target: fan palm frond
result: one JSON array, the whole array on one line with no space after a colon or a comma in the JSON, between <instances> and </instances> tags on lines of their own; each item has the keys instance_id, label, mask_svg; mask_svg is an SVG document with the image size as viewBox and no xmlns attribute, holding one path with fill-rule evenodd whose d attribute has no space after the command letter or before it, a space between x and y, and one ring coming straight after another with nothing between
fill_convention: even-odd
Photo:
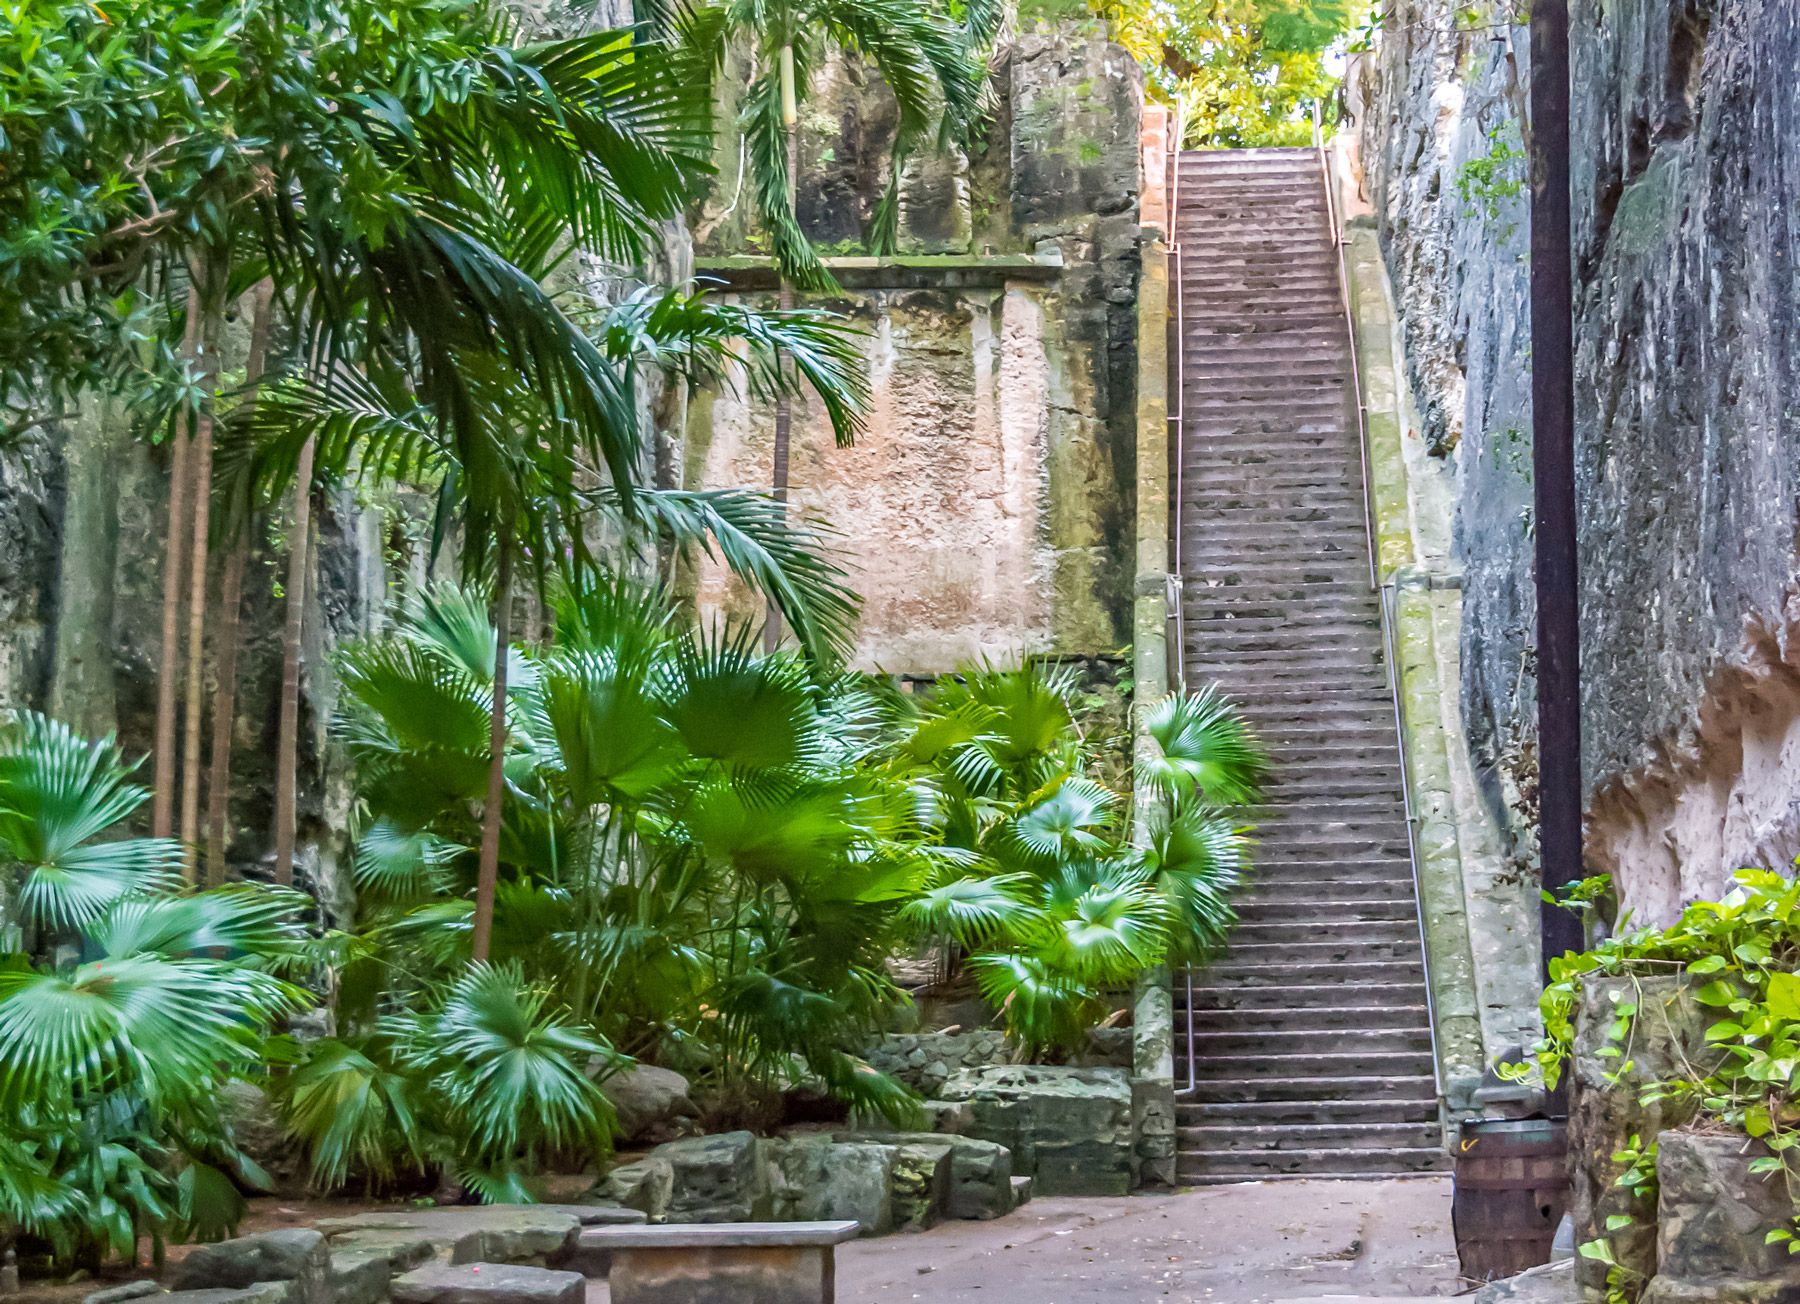
<instances>
[{"instance_id":1,"label":"fan palm frond","mask_svg":"<svg viewBox=\"0 0 1800 1304\"><path fill-rule=\"evenodd\" d=\"M1197 692L1172 695L1153 705L1146 714L1145 726L1157 749L1144 768L1147 778L1159 788L1179 798L1197 794L1214 803L1241 804L1253 801L1268 766L1266 757L1236 708L1214 684Z\"/></svg>"},{"instance_id":2,"label":"fan palm frond","mask_svg":"<svg viewBox=\"0 0 1800 1304\"><path fill-rule=\"evenodd\" d=\"M180 845L170 838L101 839L145 802L149 791L128 781L131 770L112 738L89 742L63 723L34 712L22 712L0 729L0 870L12 866L24 871L17 898L26 916L41 927L70 930L92 923L122 900L176 883L183 861Z\"/></svg>"},{"instance_id":3,"label":"fan palm frond","mask_svg":"<svg viewBox=\"0 0 1800 1304\"><path fill-rule=\"evenodd\" d=\"M960 877L928 888L909 900L900 913L901 920L923 937L949 937L966 947L974 948L990 944L997 938L1014 935L1041 921L1040 911L1025 897L1032 879L1026 874L1004 874L986 878Z\"/></svg>"}]
</instances>

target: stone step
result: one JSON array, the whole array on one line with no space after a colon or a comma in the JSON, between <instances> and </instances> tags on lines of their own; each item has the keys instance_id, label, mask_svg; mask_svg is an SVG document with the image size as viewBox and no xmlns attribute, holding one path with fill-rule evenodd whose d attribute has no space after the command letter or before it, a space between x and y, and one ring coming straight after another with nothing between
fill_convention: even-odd
<instances>
[{"instance_id":1,"label":"stone step","mask_svg":"<svg viewBox=\"0 0 1800 1304\"><path fill-rule=\"evenodd\" d=\"M1178 1146L1182 1151L1203 1152L1228 1151L1249 1153L1321 1149L1442 1149L1442 1131L1435 1120L1391 1122L1298 1122L1286 1125L1218 1123L1178 1126Z\"/></svg>"},{"instance_id":2,"label":"stone step","mask_svg":"<svg viewBox=\"0 0 1800 1304\"><path fill-rule=\"evenodd\" d=\"M1207 1077L1197 1081L1189 1097L1195 1103L1260 1102L1271 1100L1415 1100L1432 1097L1437 1089L1428 1067L1424 1073L1385 1075L1375 1072L1338 1076L1312 1074L1284 1078L1259 1076L1244 1078Z\"/></svg>"},{"instance_id":3,"label":"stone step","mask_svg":"<svg viewBox=\"0 0 1800 1304\"><path fill-rule=\"evenodd\" d=\"M1370 942L1407 942L1416 948L1419 944L1419 934L1415 922L1409 918L1367 919L1338 917L1328 912L1312 912L1309 917L1244 917L1240 908L1240 918L1231 935L1234 952L1239 945L1284 943L1307 941L1339 941L1351 944Z\"/></svg>"},{"instance_id":4,"label":"stone step","mask_svg":"<svg viewBox=\"0 0 1800 1304\"><path fill-rule=\"evenodd\" d=\"M1286 897L1262 896L1242 896L1235 903L1240 928L1260 923L1280 923L1292 919L1297 908L1304 908L1309 916L1328 917L1339 927L1365 923L1385 923L1410 930L1416 935L1416 907L1410 890L1410 883L1402 881L1387 896L1353 898L1327 893ZM1253 867L1250 880L1255 883L1262 871Z\"/></svg>"},{"instance_id":5,"label":"stone step","mask_svg":"<svg viewBox=\"0 0 1800 1304\"><path fill-rule=\"evenodd\" d=\"M1175 1044L1182 1049L1191 1039L1197 1056L1208 1061L1249 1057L1260 1058L1266 1054L1305 1056L1373 1054L1382 1055L1429 1055L1431 1050L1430 1027L1423 1021L1413 1026L1372 1029L1354 1028L1269 1029L1257 1021L1244 1021L1243 1027L1213 1026L1196 1028L1190 1039L1183 1024L1176 1027Z\"/></svg>"},{"instance_id":6,"label":"stone step","mask_svg":"<svg viewBox=\"0 0 1800 1304\"><path fill-rule=\"evenodd\" d=\"M1225 988L1236 991L1253 988L1396 986L1417 983L1422 980L1422 959L1326 960L1315 962L1241 962L1228 953L1205 970L1209 990Z\"/></svg>"},{"instance_id":7,"label":"stone step","mask_svg":"<svg viewBox=\"0 0 1800 1304\"><path fill-rule=\"evenodd\" d=\"M1177 1096L1176 1114L1178 1127L1232 1124L1263 1127L1336 1123L1353 1124L1438 1122L1438 1109L1435 1097L1429 1094L1415 1099L1376 1099L1357 1101L1307 1099L1198 1103Z\"/></svg>"},{"instance_id":8,"label":"stone step","mask_svg":"<svg viewBox=\"0 0 1800 1304\"><path fill-rule=\"evenodd\" d=\"M1325 896L1337 896L1339 888L1345 893L1378 891L1375 887L1359 888L1360 884L1404 883L1410 892L1413 881L1410 860L1407 855L1374 857L1339 857L1322 863L1316 859L1283 857L1266 848L1260 848L1256 857L1256 877L1246 897L1252 900L1291 892L1302 896L1320 893L1328 886L1333 890Z\"/></svg>"},{"instance_id":9,"label":"stone step","mask_svg":"<svg viewBox=\"0 0 1800 1304\"><path fill-rule=\"evenodd\" d=\"M1175 994L1177 1008L1185 1009L1191 995L1194 1011L1318 1008L1326 1006L1423 1004L1427 996L1421 973L1411 973L1400 980L1366 981L1349 984L1335 982L1303 981L1273 982L1251 986L1219 985L1211 986L1197 985L1191 993L1179 987ZM1209 971L1204 977L1209 984L1219 982Z\"/></svg>"},{"instance_id":10,"label":"stone step","mask_svg":"<svg viewBox=\"0 0 1800 1304\"><path fill-rule=\"evenodd\" d=\"M1401 965L1420 963L1420 939L1415 935L1383 939L1334 939L1308 942L1241 940L1235 936L1216 965L1225 972L1242 971L1245 967L1302 966L1322 970L1341 963L1364 965L1392 963Z\"/></svg>"},{"instance_id":11,"label":"stone step","mask_svg":"<svg viewBox=\"0 0 1800 1304\"><path fill-rule=\"evenodd\" d=\"M1355 1004L1286 1009L1219 1011L1194 1011L1195 1030L1205 1029L1223 1032L1261 1030L1256 1033L1291 1031L1309 1036L1316 1032L1346 1029L1362 1031L1391 1030L1425 1030L1427 1037L1430 1024L1426 1005L1420 1004L1402 1004L1387 1006L1375 1004ZM1176 1035L1179 1040L1185 1035L1186 1018L1176 1021Z\"/></svg>"},{"instance_id":12,"label":"stone step","mask_svg":"<svg viewBox=\"0 0 1800 1304\"><path fill-rule=\"evenodd\" d=\"M1276 1178L1316 1178L1326 1172L1338 1177L1360 1175L1372 1178L1404 1174L1448 1171L1450 1161L1440 1146L1411 1148L1328 1148L1255 1152L1227 1150L1211 1151L1180 1149L1177 1162L1177 1179L1180 1184L1193 1185Z\"/></svg>"}]
</instances>

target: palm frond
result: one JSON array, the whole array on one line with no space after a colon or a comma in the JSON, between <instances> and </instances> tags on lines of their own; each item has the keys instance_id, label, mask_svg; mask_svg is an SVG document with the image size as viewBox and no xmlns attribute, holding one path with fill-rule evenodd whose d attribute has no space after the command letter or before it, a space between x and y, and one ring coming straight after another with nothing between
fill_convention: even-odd
<instances>
[{"instance_id":1,"label":"palm frond","mask_svg":"<svg viewBox=\"0 0 1800 1304\"><path fill-rule=\"evenodd\" d=\"M1198 794L1213 803L1240 804L1253 801L1269 764L1237 709L1214 684L1197 692L1172 695L1153 705L1145 715L1146 728L1157 747L1145 767L1146 776L1159 788L1180 798Z\"/></svg>"},{"instance_id":2,"label":"palm frond","mask_svg":"<svg viewBox=\"0 0 1800 1304\"><path fill-rule=\"evenodd\" d=\"M25 916L41 927L70 930L92 923L120 901L176 883L183 861L180 845L172 839L136 838L100 840L148 799L148 790L128 781L131 770L112 738L89 742L66 725L35 712L22 712L0 730L0 860L24 869L17 898Z\"/></svg>"},{"instance_id":3,"label":"palm frond","mask_svg":"<svg viewBox=\"0 0 1800 1304\"><path fill-rule=\"evenodd\" d=\"M899 917L922 937L949 937L966 947L975 948L993 943L997 938L1014 935L1040 922L1040 913L1025 896L1031 882L1029 874L1004 874L986 878L960 877L922 891L903 906Z\"/></svg>"}]
</instances>

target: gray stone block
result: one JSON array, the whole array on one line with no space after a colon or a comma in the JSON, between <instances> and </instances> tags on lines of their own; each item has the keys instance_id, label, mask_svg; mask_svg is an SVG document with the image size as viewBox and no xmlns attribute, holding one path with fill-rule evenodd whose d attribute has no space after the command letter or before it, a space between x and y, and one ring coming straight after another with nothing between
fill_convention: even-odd
<instances>
[{"instance_id":1,"label":"gray stone block","mask_svg":"<svg viewBox=\"0 0 1800 1304\"><path fill-rule=\"evenodd\" d=\"M284 1296L298 1304L323 1304L327 1297L330 1266L326 1238L313 1228L286 1228L194 1247L170 1272L170 1286L177 1292L213 1289L240 1289L281 1282Z\"/></svg>"},{"instance_id":2,"label":"gray stone block","mask_svg":"<svg viewBox=\"0 0 1800 1304\"><path fill-rule=\"evenodd\" d=\"M1796 1211L1781 1174L1751 1175L1751 1163L1769 1153L1737 1136L1664 1131L1658 1139L1657 1177L1660 1188L1656 1229L1656 1274L1641 1297L1644 1304L1787 1304L1800 1299L1800 1256L1790 1256L1785 1245L1765 1243L1766 1232L1789 1223Z\"/></svg>"},{"instance_id":3,"label":"gray stone block","mask_svg":"<svg viewBox=\"0 0 1800 1304\"><path fill-rule=\"evenodd\" d=\"M849 1220L857 1222L867 1234L883 1234L893 1226L892 1182L895 1154L893 1146L863 1140L841 1143L826 1134L763 1142L769 1188L769 1216L777 1221Z\"/></svg>"},{"instance_id":4,"label":"gray stone block","mask_svg":"<svg viewBox=\"0 0 1800 1304\"><path fill-rule=\"evenodd\" d=\"M122 1304L126 1301L163 1292L161 1285L152 1279L118 1284L90 1293L83 1298L82 1304Z\"/></svg>"},{"instance_id":5,"label":"gray stone block","mask_svg":"<svg viewBox=\"0 0 1800 1304\"><path fill-rule=\"evenodd\" d=\"M933 1226L949 1212L953 1146L946 1140L939 1142L917 1142L894 1147L891 1180L893 1224L898 1231L923 1231Z\"/></svg>"},{"instance_id":6,"label":"gray stone block","mask_svg":"<svg viewBox=\"0 0 1800 1304\"><path fill-rule=\"evenodd\" d=\"M1133 1165L1132 1095L1127 1073L1118 1069L1019 1065L958 1072L944 1085L943 1098L968 1102L975 1117L970 1135L1002 1145L1011 1151L1014 1171L1033 1177L1038 1195L1120 1195L1130 1191Z\"/></svg>"},{"instance_id":7,"label":"gray stone block","mask_svg":"<svg viewBox=\"0 0 1800 1304\"><path fill-rule=\"evenodd\" d=\"M428 1265L394 1279L391 1289L395 1304L583 1304L587 1280L578 1273L511 1264L470 1263L450 1265Z\"/></svg>"},{"instance_id":8,"label":"gray stone block","mask_svg":"<svg viewBox=\"0 0 1800 1304\"><path fill-rule=\"evenodd\" d=\"M432 1258L451 1263L512 1263L545 1264L571 1251L586 1206L534 1205L493 1205L423 1209L322 1220L317 1226L329 1238L332 1254L386 1255L395 1273Z\"/></svg>"},{"instance_id":9,"label":"gray stone block","mask_svg":"<svg viewBox=\"0 0 1800 1304\"><path fill-rule=\"evenodd\" d=\"M671 1188L665 1215L671 1222L753 1222L768 1217L769 1199L763 1174L759 1139L747 1130L675 1141L656 1148L651 1157L667 1161L671 1171Z\"/></svg>"}]
</instances>

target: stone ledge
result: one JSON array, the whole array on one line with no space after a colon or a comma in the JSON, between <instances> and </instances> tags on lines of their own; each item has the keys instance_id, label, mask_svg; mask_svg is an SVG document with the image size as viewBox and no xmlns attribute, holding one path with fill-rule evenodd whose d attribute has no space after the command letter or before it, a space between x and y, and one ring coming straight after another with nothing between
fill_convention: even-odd
<instances>
[{"instance_id":1,"label":"stone ledge","mask_svg":"<svg viewBox=\"0 0 1800 1304\"><path fill-rule=\"evenodd\" d=\"M852 1240L860 1234L860 1224L854 1220L813 1222L674 1224L588 1228L579 1235L583 1248L623 1249L745 1246L750 1247L829 1246Z\"/></svg>"},{"instance_id":2,"label":"stone ledge","mask_svg":"<svg viewBox=\"0 0 1800 1304\"><path fill-rule=\"evenodd\" d=\"M833 256L820 260L844 289L916 289L996 288L1017 280L1055 280L1066 268L1059 250L1037 254L880 256ZM738 255L695 259L694 274L697 281L730 291L774 290L779 284L772 259L763 256Z\"/></svg>"}]
</instances>

